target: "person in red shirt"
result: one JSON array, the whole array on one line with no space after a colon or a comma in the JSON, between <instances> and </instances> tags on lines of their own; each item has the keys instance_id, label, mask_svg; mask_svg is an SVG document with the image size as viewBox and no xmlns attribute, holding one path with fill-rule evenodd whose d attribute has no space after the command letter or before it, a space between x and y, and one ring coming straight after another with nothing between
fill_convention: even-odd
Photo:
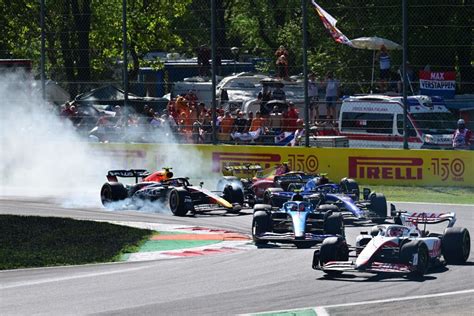
<instances>
[{"instance_id":1,"label":"person in red shirt","mask_svg":"<svg viewBox=\"0 0 474 316\"><path fill-rule=\"evenodd\" d=\"M286 131L292 132L296 131L297 127L297 121L299 117L299 114L295 107L294 103L290 102L289 103L289 108L287 113L286 114Z\"/></svg>"}]
</instances>

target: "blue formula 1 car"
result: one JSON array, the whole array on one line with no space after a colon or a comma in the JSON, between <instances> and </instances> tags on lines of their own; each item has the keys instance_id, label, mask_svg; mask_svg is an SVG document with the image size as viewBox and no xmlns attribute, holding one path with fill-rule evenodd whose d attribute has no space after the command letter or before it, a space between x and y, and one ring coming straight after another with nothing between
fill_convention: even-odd
<instances>
[{"instance_id":1,"label":"blue formula 1 car","mask_svg":"<svg viewBox=\"0 0 474 316\"><path fill-rule=\"evenodd\" d=\"M286 192L281 188L271 188L267 189L264 195L264 203L277 207L281 207L285 202L290 200L294 194L294 190L300 190L304 200L310 202L317 208L319 205L328 204L336 205L343 214L345 221L364 222L371 221L378 224L383 223L387 217L387 202L385 196L380 193L371 192L367 187L363 189L362 199L361 196L359 186L355 180L348 178L343 178L339 184L329 182L328 178L323 174L317 176L303 184L297 183L289 185Z\"/></svg>"},{"instance_id":2,"label":"blue formula 1 car","mask_svg":"<svg viewBox=\"0 0 474 316\"><path fill-rule=\"evenodd\" d=\"M270 242L274 243L293 244L298 248L309 248L321 242L328 237L335 237L344 238L344 230L343 217L335 205L323 205L316 209L313 204L306 201L302 201L302 196L296 193L291 201L285 202L281 208L277 208L264 204L255 204L254 209L252 228L252 236L257 247L261 246Z\"/></svg>"}]
</instances>

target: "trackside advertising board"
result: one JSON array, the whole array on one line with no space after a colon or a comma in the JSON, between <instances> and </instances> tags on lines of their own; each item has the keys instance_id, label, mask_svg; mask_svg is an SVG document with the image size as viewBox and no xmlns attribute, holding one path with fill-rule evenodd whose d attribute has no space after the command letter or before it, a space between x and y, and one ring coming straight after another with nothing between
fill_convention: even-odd
<instances>
[{"instance_id":1,"label":"trackside advertising board","mask_svg":"<svg viewBox=\"0 0 474 316\"><path fill-rule=\"evenodd\" d=\"M214 177L221 175L224 166L231 165L259 164L264 168L274 167L282 162L288 162L293 170L299 170L316 173L328 173L330 178L336 181L344 177L351 177L363 184L398 185L441 186L453 186L474 187L474 151L422 150L370 149L282 147L262 146L224 146L202 145L173 145L174 149L171 157L168 153L169 144L91 144L93 150L98 154L107 155L116 162L118 168L146 168L150 170L155 170L165 166L183 170L184 165L187 174L180 174L180 176L196 176L197 172Z\"/></svg>"}]
</instances>

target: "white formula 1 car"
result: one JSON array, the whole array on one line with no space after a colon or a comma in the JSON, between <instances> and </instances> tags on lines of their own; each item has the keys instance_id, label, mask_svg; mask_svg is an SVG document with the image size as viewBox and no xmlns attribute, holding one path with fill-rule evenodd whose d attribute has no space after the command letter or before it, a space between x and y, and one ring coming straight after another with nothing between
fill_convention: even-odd
<instances>
[{"instance_id":1,"label":"white formula 1 car","mask_svg":"<svg viewBox=\"0 0 474 316\"><path fill-rule=\"evenodd\" d=\"M399 273L417 277L422 277L429 268L438 264L462 264L466 262L470 254L470 234L466 228L458 227L453 227L456 220L455 213L413 213L399 212L394 218L396 224L387 224L374 226L370 234L363 232L356 238L356 247L349 247L343 238L331 237L324 240L320 248L314 252L312 265L313 269L321 270L329 275L336 276L348 271L354 271L374 273ZM428 224L438 224L447 221L447 227L443 233L430 233L426 228ZM349 251L356 251L355 260L349 260Z\"/></svg>"}]
</instances>

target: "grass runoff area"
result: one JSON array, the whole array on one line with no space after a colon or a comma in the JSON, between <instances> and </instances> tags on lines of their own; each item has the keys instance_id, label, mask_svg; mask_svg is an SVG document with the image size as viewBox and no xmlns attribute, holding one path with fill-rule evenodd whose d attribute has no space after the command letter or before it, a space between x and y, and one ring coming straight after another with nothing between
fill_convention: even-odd
<instances>
[{"instance_id":1,"label":"grass runoff area","mask_svg":"<svg viewBox=\"0 0 474 316\"><path fill-rule=\"evenodd\" d=\"M0 215L0 270L65 265L76 265L81 264L118 261L123 254L137 251L142 244L152 235L153 231L123 226L102 222L87 221L64 218L51 217Z\"/></svg>"},{"instance_id":2,"label":"grass runoff area","mask_svg":"<svg viewBox=\"0 0 474 316\"><path fill-rule=\"evenodd\" d=\"M0 215L0 270L65 265L77 265L81 264L119 261L124 254L136 252L149 238L153 233L153 231L100 222L77 220L65 218L29 216ZM389 201L402 201L440 203L474 204L474 188L418 187L360 185L361 189L367 187L376 192L384 193Z\"/></svg>"},{"instance_id":3,"label":"grass runoff area","mask_svg":"<svg viewBox=\"0 0 474 316\"><path fill-rule=\"evenodd\" d=\"M406 186L393 186L371 185L360 185L361 191L363 187L368 187L373 191L383 193L386 197L388 201L424 202L429 203L469 204L474 204L474 188L460 187L428 187Z\"/></svg>"}]
</instances>

